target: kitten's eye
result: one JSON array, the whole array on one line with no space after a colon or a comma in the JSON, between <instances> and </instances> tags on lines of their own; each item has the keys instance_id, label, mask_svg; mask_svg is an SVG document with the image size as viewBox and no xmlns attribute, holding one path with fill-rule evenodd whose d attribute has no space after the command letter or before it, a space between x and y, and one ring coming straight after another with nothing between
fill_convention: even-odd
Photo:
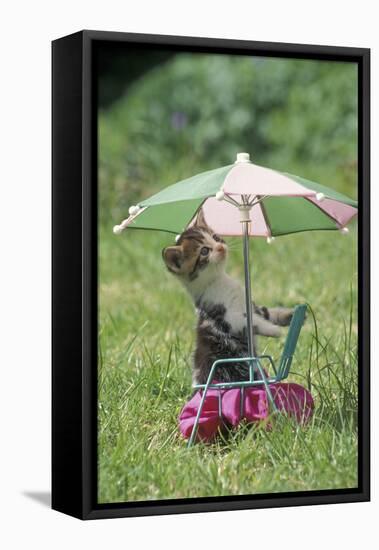
<instances>
[{"instance_id":1,"label":"kitten's eye","mask_svg":"<svg viewBox=\"0 0 379 550\"><path fill-rule=\"evenodd\" d=\"M215 234L214 236L213 234L213 240L217 241L215 242L220 242L221 240L219 236Z\"/></svg>"},{"instance_id":2,"label":"kitten's eye","mask_svg":"<svg viewBox=\"0 0 379 550\"><path fill-rule=\"evenodd\" d=\"M208 255L209 251L209 248L207 247L202 247L200 251L200 254L204 256Z\"/></svg>"}]
</instances>

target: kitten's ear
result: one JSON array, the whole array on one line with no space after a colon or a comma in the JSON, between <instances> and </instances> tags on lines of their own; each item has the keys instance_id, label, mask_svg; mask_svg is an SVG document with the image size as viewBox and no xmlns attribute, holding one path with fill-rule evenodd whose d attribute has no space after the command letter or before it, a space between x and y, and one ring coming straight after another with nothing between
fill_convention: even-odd
<instances>
[{"instance_id":1,"label":"kitten's ear","mask_svg":"<svg viewBox=\"0 0 379 550\"><path fill-rule=\"evenodd\" d=\"M183 254L180 246L172 246L166 248L162 250L162 256L165 263L168 269L173 272L178 273L180 270L182 262L182 258Z\"/></svg>"},{"instance_id":2,"label":"kitten's ear","mask_svg":"<svg viewBox=\"0 0 379 550\"><path fill-rule=\"evenodd\" d=\"M200 208L200 210L198 211L196 219L194 225L197 226L208 227L208 225L205 220L203 209L204 208Z\"/></svg>"}]
</instances>

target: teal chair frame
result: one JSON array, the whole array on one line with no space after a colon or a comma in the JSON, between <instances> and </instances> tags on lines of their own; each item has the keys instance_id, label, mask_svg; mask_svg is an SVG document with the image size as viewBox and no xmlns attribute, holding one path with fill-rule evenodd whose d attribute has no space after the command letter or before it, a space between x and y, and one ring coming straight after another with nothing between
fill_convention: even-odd
<instances>
[{"instance_id":1,"label":"teal chair frame","mask_svg":"<svg viewBox=\"0 0 379 550\"><path fill-rule=\"evenodd\" d=\"M270 355L263 355L252 357L221 359L215 361L212 366L209 375L205 384L197 384L192 387L196 390L203 390L203 392L193 428L188 443L188 447L192 446L196 438L201 414L207 393L209 389L226 389L239 388L241 391L241 416L243 411L244 397L244 391L245 387L261 386L263 385L266 391L268 399L273 411L277 412L277 408L269 385L282 381L288 377L299 336L306 314L307 304L302 304L295 307L293 316L290 324L280 362L277 369L273 359ZM212 381L218 368L221 364L231 366L235 363L240 363L243 362L248 363L249 369L249 376L248 380L243 381L212 383ZM274 376L267 376L261 362L265 360L268 361L274 372ZM222 416L221 399L220 392L218 397L219 409L219 415ZM259 373L259 379L255 376Z\"/></svg>"}]
</instances>

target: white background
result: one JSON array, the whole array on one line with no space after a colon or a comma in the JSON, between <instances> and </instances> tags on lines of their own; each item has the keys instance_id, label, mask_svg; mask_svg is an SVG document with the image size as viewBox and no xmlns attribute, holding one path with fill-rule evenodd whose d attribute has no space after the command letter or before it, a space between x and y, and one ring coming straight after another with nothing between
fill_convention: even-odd
<instances>
[{"instance_id":1,"label":"white background","mask_svg":"<svg viewBox=\"0 0 379 550\"><path fill-rule=\"evenodd\" d=\"M50 481L50 110L50 40L84 28L136 32L368 47L372 47L373 151L372 179L374 206L377 196L378 109L378 33L373 1L271 1L235 0L229 3L198 1L135 0L130 2L65 0L60 2L35 0L3 3L1 20L0 113L1 150L0 249L0 362L1 366L0 395L1 419L0 446L0 543L3 548L104 548L129 547L177 549L215 547L222 549L235 547L300 549L339 548L375 547L378 542L378 513L377 486L378 456L375 450L378 407L377 362L373 360L373 501L369 503L311 507L82 522L50 510L46 504ZM373 242L375 247L378 226L373 205ZM373 250L373 283L378 274L376 267L377 256ZM373 359L378 354L373 331ZM373 305L373 330L375 323L376 299Z\"/></svg>"}]
</instances>

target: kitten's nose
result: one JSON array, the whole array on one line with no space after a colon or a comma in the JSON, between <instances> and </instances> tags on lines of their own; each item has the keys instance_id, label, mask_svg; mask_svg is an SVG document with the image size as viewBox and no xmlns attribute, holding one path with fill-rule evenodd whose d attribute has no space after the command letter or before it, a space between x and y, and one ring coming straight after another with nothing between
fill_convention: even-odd
<instances>
[{"instance_id":1,"label":"kitten's nose","mask_svg":"<svg viewBox=\"0 0 379 550\"><path fill-rule=\"evenodd\" d=\"M221 252L225 253L225 248L223 244L219 243L220 244L217 244L215 248L217 252Z\"/></svg>"}]
</instances>

